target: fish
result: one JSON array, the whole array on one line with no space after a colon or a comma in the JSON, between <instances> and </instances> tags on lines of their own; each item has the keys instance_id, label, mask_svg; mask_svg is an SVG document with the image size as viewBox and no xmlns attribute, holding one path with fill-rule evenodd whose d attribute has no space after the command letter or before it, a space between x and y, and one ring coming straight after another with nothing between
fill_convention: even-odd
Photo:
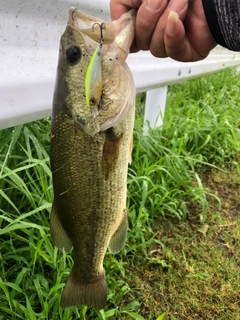
<instances>
[{"instance_id":1,"label":"fish","mask_svg":"<svg viewBox=\"0 0 240 320\"><path fill-rule=\"evenodd\" d=\"M50 231L53 244L58 248L69 252L73 247L74 265L68 277L62 293L60 304L63 308L85 305L98 311L106 306L108 293L105 271L103 265L104 259L107 249L113 254L122 250L126 240L128 224L126 205L128 164L131 160L132 144L135 108L135 87L132 74L126 62L130 47L134 37L135 20L136 14L135 10L131 10L121 16L118 20L106 22L82 12L75 8L71 8L66 29L61 37L59 51L59 56L53 101L51 128L50 161L52 173L54 196L50 218ZM100 81L101 89L100 93L96 90L99 99L90 104L86 100L86 92L92 97L86 82L87 73L90 78L91 88ZM93 64L97 64L101 72L101 78L93 70ZM96 61L97 57L94 53L100 50L101 56L101 61Z\"/></svg>"}]
</instances>

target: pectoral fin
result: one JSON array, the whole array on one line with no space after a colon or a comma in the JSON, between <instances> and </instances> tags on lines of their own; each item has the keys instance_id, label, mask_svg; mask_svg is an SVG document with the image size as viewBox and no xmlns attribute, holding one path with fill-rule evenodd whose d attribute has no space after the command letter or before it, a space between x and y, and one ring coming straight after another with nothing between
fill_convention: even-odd
<instances>
[{"instance_id":1,"label":"pectoral fin","mask_svg":"<svg viewBox=\"0 0 240 320\"><path fill-rule=\"evenodd\" d=\"M50 219L50 227L51 237L54 244L57 248L62 249L64 248L68 253L72 247L72 242L71 240L64 229L60 220L56 209L56 206L53 201Z\"/></svg>"},{"instance_id":2,"label":"pectoral fin","mask_svg":"<svg viewBox=\"0 0 240 320\"><path fill-rule=\"evenodd\" d=\"M106 133L106 137L103 149L102 162L103 166L103 170L105 174L106 181L109 177L110 172L116 167L117 162L119 155L119 149L121 140L124 134L120 133L116 133L113 128L109 128Z\"/></svg>"},{"instance_id":3,"label":"pectoral fin","mask_svg":"<svg viewBox=\"0 0 240 320\"><path fill-rule=\"evenodd\" d=\"M125 244L127 233L128 224L127 213L125 209L123 212L123 217L121 222L118 228L111 238L108 248L111 253L117 253L120 251L121 251Z\"/></svg>"}]
</instances>

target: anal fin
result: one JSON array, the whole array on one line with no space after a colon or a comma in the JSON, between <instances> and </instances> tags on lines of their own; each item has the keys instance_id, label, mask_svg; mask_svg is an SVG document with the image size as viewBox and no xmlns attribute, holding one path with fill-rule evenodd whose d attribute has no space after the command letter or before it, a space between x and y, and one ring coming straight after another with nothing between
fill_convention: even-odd
<instances>
[{"instance_id":1,"label":"anal fin","mask_svg":"<svg viewBox=\"0 0 240 320\"><path fill-rule=\"evenodd\" d=\"M112 236L112 237L108 246L109 251L114 254L115 253L117 253L122 250L123 246L124 247L127 235L128 221L126 209L124 210L123 211L123 217L121 222L118 228Z\"/></svg>"},{"instance_id":2,"label":"anal fin","mask_svg":"<svg viewBox=\"0 0 240 320\"><path fill-rule=\"evenodd\" d=\"M72 242L71 240L64 229L60 220L57 212L55 203L53 202L50 219L50 229L52 241L55 246L60 249L64 249L63 248L68 252L72 247Z\"/></svg>"}]
</instances>

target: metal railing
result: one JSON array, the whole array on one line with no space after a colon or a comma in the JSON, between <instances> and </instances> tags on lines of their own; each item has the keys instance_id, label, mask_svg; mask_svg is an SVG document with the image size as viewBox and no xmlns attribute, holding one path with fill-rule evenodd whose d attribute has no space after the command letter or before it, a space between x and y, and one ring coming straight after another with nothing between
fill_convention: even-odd
<instances>
[{"instance_id":1,"label":"metal railing","mask_svg":"<svg viewBox=\"0 0 240 320\"><path fill-rule=\"evenodd\" d=\"M38 0L6 1L0 0L1 4L0 11L0 95L0 129L9 127L50 116L58 57L59 40L66 26L69 8L74 5L81 11L106 20L110 20L109 7L109 2L105 0L89 0L80 4L76 1L62 0L44 1ZM130 54L127 61L133 73L137 92L147 92L145 115L145 120L149 120L152 126L160 124L159 111L163 116L166 100L167 86L177 82L211 73L229 66L240 65L240 53L235 53L220 47L216 47L205 60L193 63L185 63L177 62L169 58L163 59L154 58L149 52L140 52L136 54Z\"/></svg>"}]
</instances>

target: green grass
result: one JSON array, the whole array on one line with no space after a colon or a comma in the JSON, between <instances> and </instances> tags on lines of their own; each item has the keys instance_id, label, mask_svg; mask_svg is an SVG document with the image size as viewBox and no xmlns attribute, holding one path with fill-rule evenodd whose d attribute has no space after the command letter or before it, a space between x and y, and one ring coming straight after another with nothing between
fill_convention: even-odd
<instances>
[{"instance_id":1,"label":"green grass","mask_svg":"<svg viewBox=\"0 0 240 320\"><path fill-rule=\"evenodd\" d=\"M73 263L72 256L54 248L51 242L49 230L49 217L53 196L50 166L49 168L50 120L47 119L0 131L0 299L0 320L17 319L31 320L36 319L95 319L155 319L159 320L188 319L239 319L237 305L234 294L239 297L240 289L240 282L237 270L240 260L235 254L239 249L239 220L234 219L224 205L228 204L232 211L239 201L236 192L234 199L226 198L219 190L225 184L236 191L239 184L239 166L240 88L239 84L240 76L233 68L212 75L169 87L167 107L163 126L154 130L150 129L148 137L142 136L144 100L143 94L137 96L137 105L132 163L129 167L128 182L128 200L129 230L126 246L119 255L106 254L105 265L109 290L108 306L103 310L96 312L84 306L71 308L64 310L59 306L61 292ZM228 181L219 177L219 173L230 172L235 177ZM225 202L220 207L222 198ZM215 185L218 184L217 195Z\"/></svg>"}]
</instances>

